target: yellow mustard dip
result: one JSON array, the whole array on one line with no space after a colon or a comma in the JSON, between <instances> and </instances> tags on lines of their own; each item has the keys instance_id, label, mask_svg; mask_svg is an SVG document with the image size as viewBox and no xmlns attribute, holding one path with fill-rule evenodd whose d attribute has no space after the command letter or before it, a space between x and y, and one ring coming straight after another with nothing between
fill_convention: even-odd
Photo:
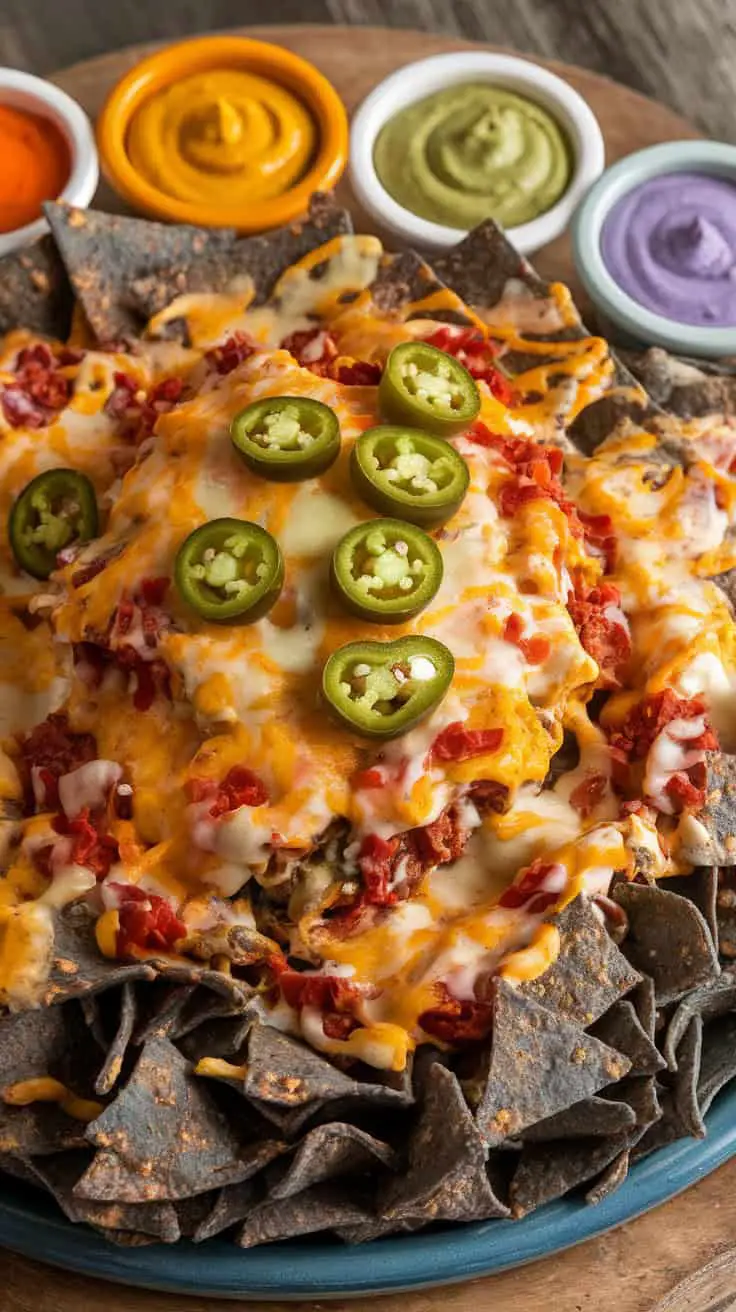
<instances>
[{"instance_id":1,"label":"yellow mustard dip","mask_svg":"<svg viewBox=\"0 0 736 1312\"><path fill-rule=\"evenodd\" d=\"M224 206L267 200L283 194L308 170L317 142L317 124L308 110L289 90L263 77L242 71L222 69L191 75L153 95L132 117L126 146L131 163L149 182L168 195L182 200Z\"/></svg>"},{"instance_id":2,"label":"yellow mustard dip","mask_svg":"<svg viewBox=\"0 0 736 1312\"><path fill-rule=\"evenodd\" d=\"M466 230L490 216L509 228L532 220L553 206L567 188L571 174L571 150L561 126L545 108L522 95L488 83L466 83L448 87L406 107L387 122L378 136L374 150L374 163L379 179L395 201L422 218L451 227Z\"/></svg>"}]
</instances>

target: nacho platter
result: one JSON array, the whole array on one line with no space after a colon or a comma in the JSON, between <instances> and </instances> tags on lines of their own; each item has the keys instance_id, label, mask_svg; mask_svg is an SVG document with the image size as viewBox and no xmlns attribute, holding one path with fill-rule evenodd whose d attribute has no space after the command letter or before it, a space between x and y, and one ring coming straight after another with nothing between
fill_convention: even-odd
<instances>
[{"instance_id":1,"label":"nacho platter","mask_svg":"<svg viewBox=\"0 0 736 1312\"><path fill-rule=\"evenodd\" d=\"M4 823L2 1153L7 1174L55 1196L68 1220L124 1246L236 1235L241 1248L329 1231L343 1272L355 1254L337 1248L399 1232L387 1251L426 1253L437 1227L469 1250L460 1277L505 1264L503 1234L523 1261L546 1230L593 1203L575 1238L613 1223L631 1163L686 1135L702 1138L709 1104L734 1074L731 771L726 710L732 634L729 470L736 439L727 417L698 400L694 418L671 418L581 324L563 288L544 285L489 223L434 266L351 234L349 216L317 198L309 222L274 237L247 240L50 207L53 242L10 263L3 367L4 511L14 507L5 553L8 713ZM357 620L329 574L330 555L373 514L347 458L360 435L393 418L388 485L435 509L449 466L398 436L392 350L413 350L401 403L468 466L466 500L426 530L410 520L359 559ZM247 466L227 430L243 408L276 396L290 401L255 437L293 459L317 440L309 425L315 401L338 416L342 446L334 464L289 483ZM240 627L206 622L196 605L247 600L253 578L238 571L232 524L247 519L279 536L288 583L266 614ZM444 576L421 612L390 628L375 600L415 602L425 538L440 552ZM407 640L425 664L439 641L456 668L422 721ZM22 498L29 479L59 468L59 452L93 487L103 532L80 512L79 484ZM190 531L227 516L228 536L183 584L174 559ZM714 1165L730 1146L722 1121L708 1144L667 1150L682 1185L698 1151ZM327 660L357 641L362 647L334 697L318 677ZM640 1207L659 1201L656 1155L633 1169L648 1181ZM21 303L30 328L66 340L64 347L15 330ZM579 1200L510 1225L573 1188Z\"/></svg>"}]
</instances>

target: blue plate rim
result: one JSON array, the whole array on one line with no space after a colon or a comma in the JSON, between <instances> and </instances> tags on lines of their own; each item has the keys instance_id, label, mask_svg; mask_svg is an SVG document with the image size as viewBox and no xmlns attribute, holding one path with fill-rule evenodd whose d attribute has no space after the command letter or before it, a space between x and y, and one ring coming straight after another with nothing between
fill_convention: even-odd
<instances>
[{"instance_id":1,"label":"blue plate rim","mask_svg":"<svg viewBox=\"0 0 736 1312\"><path fill-rule=\"evenodd\" d=\"M707 1119L708 1135L704 1140L680 1140L637 1163L621 1188L595 1207L564 1199L548 1205L519 1222L497 1221L467 1224L444 1230L380 1240L353 1248L334 1243L286 1243L245 1251L218 1239L199 1246L189 1242L128 1249L114 1247L86 1227L70 1223L45 1200L14 1196L7 1184L0 1189L0 1246L59 1268L135 1287L200 1297L288 1300L383 1294L449 1284L491 1274L549 1256L594 1237L656 1207L713 1171L736 1153L736 1086L718 1097Z\"/></svg>"}]
</instances>

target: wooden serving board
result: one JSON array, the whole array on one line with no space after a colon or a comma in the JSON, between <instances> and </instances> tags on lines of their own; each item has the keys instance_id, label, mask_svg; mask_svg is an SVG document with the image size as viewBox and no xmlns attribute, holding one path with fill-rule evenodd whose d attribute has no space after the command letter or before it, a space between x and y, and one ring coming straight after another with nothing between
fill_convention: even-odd
<instances>
[{"instance_id":1,"label":"wooden serving board","mask_svg":"<svg viewBox=\"0 0 736 1312\"><path fill-rule=\"evenodd\" d=\"M596 1240L526 1267L454 1287L372 1299L358 1298L326 1304L263 1303L217 1304L222 1308L321 1311L329 1306L359 1312L465 1312L472 1307L484 1312L638 1312L728 1312L736 1307L736 1250L730 1249L736 1229L736 1159L668 1204ZM350 111L381 78L406 63L436 53L473 47L470 42L419 32L358 27L294 26L241 28L242 34L277 41L315 63L335 84ZM213 1299L191 1299L124 1288L54 1270L6 1253L0 1253L0 1309L4 1312L215 1312ZM605 78L566 64L539 61L568 80L590 103L602 126L609 163L630 152L659 142L701 135L685 120L667 108ZM114 81L156 47L151 43L80 63L59 73L54 80L95 116ZM568 282L581 300L566 236L544 249L534 261L543 274ZM102 208L125 208L104 183L95 202ZM337 189L340 198L357 210L346 181ZM206 1247L202 1251L203 1269L208 1263Z\"/></svg>"}]
</instances>

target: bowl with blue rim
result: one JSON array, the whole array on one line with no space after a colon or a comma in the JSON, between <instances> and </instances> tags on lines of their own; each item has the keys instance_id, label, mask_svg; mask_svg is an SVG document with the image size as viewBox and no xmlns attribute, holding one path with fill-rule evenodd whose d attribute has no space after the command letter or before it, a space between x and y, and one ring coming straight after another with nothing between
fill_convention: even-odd
<instances>
[{"instance_id":1,"label":"bowl with blue rim","mask_svg":"<svg viewBox=\"0 0 736 1312\"><path fill-rule=\"evenodd\" d=\"M677 353L710 358L736 354L736 145L702 140L688 140L654 146L631 154L608 169L588 192L574 215L571 233L576 269L608 335L625 346L656 345Z\"/></svg>"}]
</instances>

